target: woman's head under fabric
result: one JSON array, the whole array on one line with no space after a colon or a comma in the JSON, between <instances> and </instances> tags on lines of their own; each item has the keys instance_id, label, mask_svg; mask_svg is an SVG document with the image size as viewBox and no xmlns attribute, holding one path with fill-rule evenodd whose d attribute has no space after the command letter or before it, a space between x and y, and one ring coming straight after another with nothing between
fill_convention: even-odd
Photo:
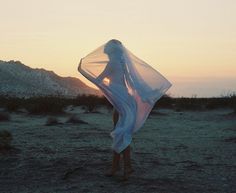
<instances>
[{"instance_id":1,"label":"woman's head under fabric","mask_svg":"<svg viewBox=\"0 0 236 193\"><path fill-rule=\"evenodd\" d=\"M128 50L123 45L119 40L111 40L89 54L81 60L78 70L88 79L101 89L107 99L109 100L119 113L120 117L115 129L111 134L114 139L113 142L113 149L119 153L121 151L130 143L132 138L130 136L142 126L156 102L171 86L170 82L162 76L162 75L149 65L134 55Z\"/></svg>"},{"instance_id":2,"label":"woman's head under fabric","mask_svg":"<svg viewBox=\"0 0 236 193\"><path fill-rule=\"evenodd\" d=\"M104 53L105 53L109 56L107 57L112 56L118 57L117 56L119 57L122 56L123 52L123 47L121 42L117 40L113 39L111 40L104 45Z\"/></svg>"}]
</instances>

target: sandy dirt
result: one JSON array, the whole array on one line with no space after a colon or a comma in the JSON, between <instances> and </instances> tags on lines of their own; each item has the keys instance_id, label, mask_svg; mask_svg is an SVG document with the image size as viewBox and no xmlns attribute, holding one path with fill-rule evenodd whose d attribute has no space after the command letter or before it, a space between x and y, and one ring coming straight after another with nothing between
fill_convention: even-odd
<instances>
[{"instance_id":1,"label":"sandy dirt","mask_svg":"<svg viewBox=\"0 0 236 193\"><path fill-rule=\"evenodd\" d=\"M111 111L104 109L98 109L99 113L86 113L80 108L68 107L66 115L56 116L60 124L49 126L44 126L49 116L32 116L24 112L10 114L12 121L0 122L0 130L6 130L11 132L13 136L12 144L16 149L8 153L0 153L0 193L76 193L80 192L103 193L117 192L122 193L135 193L144 192L153 193L232 193L236 191L236 116L231 114L231 110L198 111L190 111L176 112L172 110L161 109L150 115L143 128L134 135L132 146L132 161L134 172L128 181L122 181L122 171L115 177L106 177L104 174L110 166L112 151L110 147L112 141L109 134L112 129ZM65 123L71 115L75 115L89 124Z\"/></svg>"}]
</instances>

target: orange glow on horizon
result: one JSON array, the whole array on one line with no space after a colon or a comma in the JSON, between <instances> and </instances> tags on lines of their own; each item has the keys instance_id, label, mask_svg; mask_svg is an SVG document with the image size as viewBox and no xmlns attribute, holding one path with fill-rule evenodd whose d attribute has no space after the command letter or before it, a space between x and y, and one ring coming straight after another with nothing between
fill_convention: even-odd
<instances>
[{"instance_id":1,"label":"orange glow on horizon","mask_svg":"<svg viewBox=\"0 0 236 193\"><path fill-rule=\"evenodd\" d=\"M0 60L18 60L28 66L35 68L43 68L47 70L51 70L61 76L70 76L80 78L87 84L92 85L80 75L77 69L78 64L81 58L85 56L98 47L111 39L118 39L135 55L149 64L173 83L175 83L175 77L212 77L229 79L229 77L236 78L236 1L231 0L227 1L219 0L201 0L197 1L191 0L170 0L166 1L160 0L148 0L130 1L120 0L115 3L109 0L93 1L72 0L70 1L51 1L43 0L39 1L25 0L20 1L2 1L1 6L5 8L0 11L0 29L1 33L0 40ZM220 86L224 88L229 89L228 84ZM185 95L179 90L175 90L178 94Z\"/></svg>"}]
</instances>

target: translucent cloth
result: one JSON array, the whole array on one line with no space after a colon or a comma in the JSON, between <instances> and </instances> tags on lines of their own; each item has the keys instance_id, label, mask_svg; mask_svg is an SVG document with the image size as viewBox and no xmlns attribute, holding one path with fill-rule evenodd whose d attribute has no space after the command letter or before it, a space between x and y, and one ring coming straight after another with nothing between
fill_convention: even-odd
<instances>
[{"instance_id":1,"label":"translucent cloth","mask_svg":"<svg viewBox=\"0 0 236 193\"><path fill-rule=\"evenodd\" d=\"M171 83L158 72L145 62L135 56L128 50L117 40L110 40L110 41L98 48L94 51L83 58L81 60L78 68L79 72L96 85L119 113L119 119L114 129L111 133L113 140L112 148L118 153L124 150L131 142L132 138L132 134L141 128L148 116L156 101L171 87Z\"/></svg>"}]
</instances>

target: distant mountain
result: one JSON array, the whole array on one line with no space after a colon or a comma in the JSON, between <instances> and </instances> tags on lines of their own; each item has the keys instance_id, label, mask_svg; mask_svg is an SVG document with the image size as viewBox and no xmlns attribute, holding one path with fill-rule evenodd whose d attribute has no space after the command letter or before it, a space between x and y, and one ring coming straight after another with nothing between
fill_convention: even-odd
<instances>
[{"instance_id":1,"label":"distant mountain","mask_svg":"<svg viewBox=\"0 0 236 193\"><path fill-rule=\"evenodd\" d=\"M20 97L43 96L54 95L58 95L66 97L74 97L81 94L85 94L102 95L99 91L90 87L89 87L77 78L69 77L61 77L56 74L52 71L48 71L43 69L34 69L27 66L18 61L8 61L8 62L0 60L0 95L6 95Z\"/></svg>"}]
</instances>

